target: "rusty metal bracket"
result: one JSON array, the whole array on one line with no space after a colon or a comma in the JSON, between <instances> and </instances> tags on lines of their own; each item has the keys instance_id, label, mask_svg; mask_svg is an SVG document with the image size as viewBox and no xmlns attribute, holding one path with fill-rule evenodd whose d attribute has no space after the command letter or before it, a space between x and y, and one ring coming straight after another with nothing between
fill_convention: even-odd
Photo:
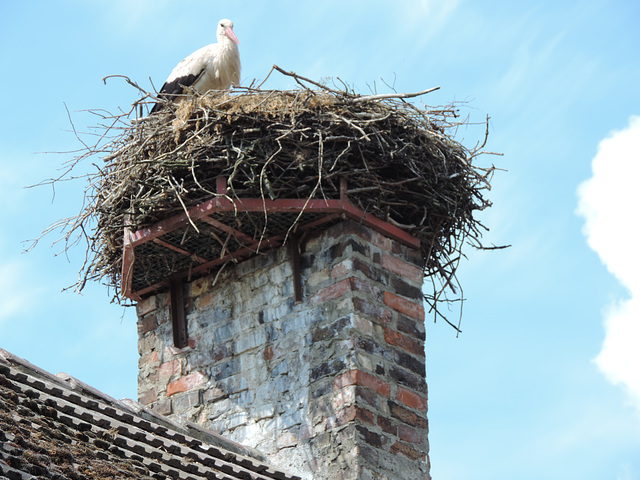
<instances>
[{"instance_id":1,"label":"rusty metal bracket","mask_svg":"<svg viewBox=\"0 0 640 480\"><path fill-rule=\"evenodd\" d=\"M302 302L303 296L303 289L301 273L300 250L300 234L295 233L290 236L289 241L290 255L292 270L292 274L294 297L296 303Z\"/></svg>"},{"instance_id":2,"label":"rusty metal bracket","mask_svg":"<svg viewBox=\"0 0 640 480\"><path fill-rule=\"evenodd\" d=\"M135 230L130 225L129 219L125 218L123 245L122 276L121 292L125 297L138 301L150 294L167 288L170 278L191 278L206 274L231 260L238 261L256 254L260 249L280 247L287 240L292 226L279 223L278 218L288 218L290 223L294 215L296 223L295 233L299 235L341 219L352 219L412 248L419 248L420 241L407 232L358 208L349 201L346 179L340 178L340 198L300 199L231 198L227 194L228 186L226 177L221 176L216 179L216 192L212 198L190 208L185 212L166 218L153 225ZM264 236L253 238L237 220L239 215L250 222L253 217L261 222L267 212L274 228L265 229ZM297 254L292 250L291 259L294 272L294 291L297 302L302 300L302 283L299 271L300 252L298 243ZM190 231L192 225L198 224L197 232ZM213 248L213 239L221 245Z\"/></svg>"},{"instance_id":3,"label":"rusty metal bracket","mask_svg":"<svg viewBox=\"0 0 640 480\"><path fill-rule=\"evenodd\" d=\"M174 346L178 348L186 347L188 343L188 335L184 301L183 282L182 278L172 278L170 281L170 293L171 315L174 342Z\"/></svg>"}]
</instances>

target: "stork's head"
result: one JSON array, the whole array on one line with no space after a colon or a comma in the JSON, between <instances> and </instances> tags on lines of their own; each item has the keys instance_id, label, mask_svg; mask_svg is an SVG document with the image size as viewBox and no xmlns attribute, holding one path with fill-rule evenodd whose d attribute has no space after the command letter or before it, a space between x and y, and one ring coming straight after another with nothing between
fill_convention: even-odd
<instances>
[{"instance_id":1,"label":"stork's head","mask_svg":"<svg viewBox=\"0 0 640 480\"><path fill-rule=\"evenodd\" d=\"M218 41L222 41L226 37L230 39L239 45L239 41L233 30L233 22L228 19L223 19L219 21L217 29L217 35Z\"/></svg>"}]
</instances>

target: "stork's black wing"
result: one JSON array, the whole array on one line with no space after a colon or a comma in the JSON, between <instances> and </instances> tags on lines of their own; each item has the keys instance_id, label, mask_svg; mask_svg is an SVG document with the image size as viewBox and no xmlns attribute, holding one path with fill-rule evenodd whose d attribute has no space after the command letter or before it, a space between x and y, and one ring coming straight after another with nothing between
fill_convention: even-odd
<instances>
[{"instance_id":1,"label":"stork's black wing","mask_svg":"<svg viewBox=\"0 0 640 480\"><path fill-rule=\"evenodd\" d=\"M205 67L202 67L197 73L193 73L180 76L174 78L175 69L162 87L159 93L159 96L163 101L156 102L152 108L150 113L152 114L160 111L166 102L167 101L171 101L183 93L185 88L194 85L201 77L205 71Z\"/></svg>"}]
</instances>

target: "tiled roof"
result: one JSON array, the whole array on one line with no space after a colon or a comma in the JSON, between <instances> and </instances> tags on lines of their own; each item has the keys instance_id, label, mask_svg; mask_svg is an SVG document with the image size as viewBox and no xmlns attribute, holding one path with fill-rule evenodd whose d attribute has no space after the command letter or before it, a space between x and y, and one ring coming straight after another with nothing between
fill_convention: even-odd
<instances>
[{"instance_id":1,"label":"tiled roof","mask_svg":"<svg viewBox=\"0 0 640 480\"><path fill-rule=\"evenodd\" d=\"M52 375L5 351L0 348L0 480L42 478L79 480L84 479L248 479L262 480L271 479L290 480L299 479L274 470L266 464L260 454L192 424L181 425L161 416L130 400L118 401L64 374Z\"/></svg>"}]
</instances>

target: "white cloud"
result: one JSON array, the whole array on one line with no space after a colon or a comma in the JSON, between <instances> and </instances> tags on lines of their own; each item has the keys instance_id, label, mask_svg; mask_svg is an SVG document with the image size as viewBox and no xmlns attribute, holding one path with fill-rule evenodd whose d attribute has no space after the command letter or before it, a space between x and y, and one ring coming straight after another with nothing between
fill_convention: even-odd
<instances>
[{"instance_id":1,"label":"white cloud","mask_svg":"<svg viewBox=\"0 0 640 480\"><path fill-rule=\"evenodd\" d=\"M640 209L640 197L638 193L638 182L640 178L640 116L632 116L626 129L614 132L601 142L592 164L593 176L578 187L579 202L577 212L585 218L584 234L590 247L597 252L606 267L629 292L629 298L618 300L605 311L605 337L601 350L595 360L599 368L611 383L624 387L632 403L640 410L640 256L638 250L638 213Z\"/></svg>"}]
</instances>

